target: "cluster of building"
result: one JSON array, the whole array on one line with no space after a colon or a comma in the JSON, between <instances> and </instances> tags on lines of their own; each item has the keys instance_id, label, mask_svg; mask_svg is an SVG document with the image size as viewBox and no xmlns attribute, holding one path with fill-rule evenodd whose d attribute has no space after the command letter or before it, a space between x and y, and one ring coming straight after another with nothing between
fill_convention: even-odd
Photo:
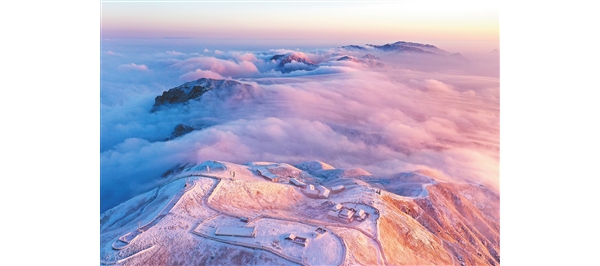
<instances>
[{"instance_id":1,"label":"cluster of building","mask_svg":"<svg viewBox=\"0 0 600 266\"><path fill-rule=\"evenodd\" d=\"M346 189L343 185L341 185L335 186L330 189L322 185L317 185L316 187L313 185L309 185L305 187L305 191L304 191L307 196L315 198L328 198L330 194L333 194L338 193Z\"/></svg>"},{"instance_id":2,"label":"cluster of building","mask_svg":"<svg viewBox=\"0 0 600 266\"><path fill-rule=\"evenodd\" d=\"M221 226L216 228L215 236L228 236L241 237L256 238L256 227L252 226L251 227L235 226ZM305 247L309 242L309 238L305 237L299 236L293 233L287 233L284 238L285 240L289 240L293 243ZM319 237L327 232L326 229L319 227L315 230L313 236Z\"/></svg>"},{"instance_id":3,"label":"cluster of building","mask_svg":"<svg viewBox=\"0 0 600 266\"><path fill-rule=\"evenodd\" d=\"M355 220L363 222L368 217L368 213L361 209L357 209L346 207L341 203L336 205L328 212L327 217L331 219L336 221L340 221L345 223L349 223Z\"/></svg>"},{"instance_id":4,"label":"cluster of building","mask_svg":"<svg viewBox=\"0 0 600 266\"><path fill-rule=\"evenodd\" d=\"M308 238L304 237L301 237L297 236L293 233L290 233L285 236L286 241L287 240L291 240L293 244L294 243L300 245L304 247L308 244Z\"/></svg>"},{"instance_id":5,"label":"cluster of building","mask_svg":"<svg viewBox=\"0 0 600 266\"><path fill-rule=\"evenodd\" d=\"M330 189L322 185L305 184L304 182L300 181L295 178L290 178L290 183L294 185L299 187L304 188L304 194L312 198L319 198L324 199L328 198L330 194L337 193L342 191L346 188L342 185L336 186Z\"/></svg>"},{"instance_id":6,"label":"cluster of building","mask_svg":"<svg viewBox=\"0 0 600 266\"><path fill-rule=\"evenodd\" d=\"M305 237L300 237L293 233L288 233L290 234L286 234L285 239L288 240L293 241L291 242L300 245L304 247L308 244L309 240L309 238ZM316 236L317 237L318 237L326 233L327 231L326 229L319 227L315 230Z\"/></svg>"},{"instance_id":7,"label":"cluster of building","mask_svg":"<svg viewBox=\"0 0 600 266\"><path fill-rule=\"evenodd\" d=\"M309 197L314 198L320 198L324 199L329 197L331 190L321 185L315 186L311 184L304 189L304 193Z\"/></svg>"},{"instance_id":8,"label":"cluster of building","mask_svg":"<svg viewBox=\"0 0 600 266\"><path fill-rule=\"evenodd\" d=\"M304 193L309 197L315 198L319 198L323 199L328 198L330 194L338 193L345 190L345 186L341 185L335 186L330 189L322 185L318 185L308 184L302 181L295 177L288 176L289 183L297 187L304 189ZM270 172L267 167L258 167L256 170L260 176L271 182L278 182L283 181L280 177Z\"/></svg>"}]
</instances>

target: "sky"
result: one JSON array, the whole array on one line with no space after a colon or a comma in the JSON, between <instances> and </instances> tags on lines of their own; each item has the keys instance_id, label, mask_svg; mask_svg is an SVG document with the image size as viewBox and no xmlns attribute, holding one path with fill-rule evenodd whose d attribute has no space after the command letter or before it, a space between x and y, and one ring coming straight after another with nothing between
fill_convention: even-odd
<instances>
[{"instance_id":1,"label":"sky","mask_svg":"<svg viewBox=\"0 0 600 266\"><path fill-rule=\"evenodd\" d=\"M254 42L288 45L337 45L347 43L356 43L360 44L390 42L400 38L423 43L433 42L454 50L468 49L478 51L490 51L498 48L499 34L499 9L497 1L375 1L349 2L283 2L279 1L245 2L117 2L104 1L101 5L102 10L102 38L160 38L171 37L198 38L226 43L233 42Z\"/></svg>"}]
</instances>

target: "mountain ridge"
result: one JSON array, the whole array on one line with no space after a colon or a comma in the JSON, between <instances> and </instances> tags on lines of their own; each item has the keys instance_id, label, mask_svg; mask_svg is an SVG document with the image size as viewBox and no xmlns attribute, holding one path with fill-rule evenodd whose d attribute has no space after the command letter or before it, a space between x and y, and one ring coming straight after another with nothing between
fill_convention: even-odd
<instances>
[{"instance_id":1,"label":"mountain ridge","mask_svg":"<svg viewBox=\"0 0 600 266\"><path fill-rule=\"evenodd\" d=\"M325 179L315 176L310 172L329 171L345 172L350 169L339 169L318 160L297 164L301 169L286 163L264 162L241 164L217 161L206 161L196 165L184 165L167 177L167 181L155 189L140 195L102 214L101 219L101 260L102 264L137 265L142 262L153 264L235 264L253 260L260 264L336 265L340 264L447 265L499 265L499 221L497 193L475 184L441 182L420 173L402 173L385 177L369 177L366 183L357 176L333 176ZM420 183L428 193L414 197L399 195L388 191L386 185L375 187L370 185L384 179L393 182ZM245 237L221 236L214 231L219 228L226 230L250 228L254 235ZM294 232L303 244L299 246L287 238ZM353 213L354 221L346 222L340 214ZM310 189L302 184L316 187L314 197ZM201 252L210 246L212 252ZM237 254L232 257L224 254ZM255 251L247 252L249 247Z\"/></svg>"}]
</instances>

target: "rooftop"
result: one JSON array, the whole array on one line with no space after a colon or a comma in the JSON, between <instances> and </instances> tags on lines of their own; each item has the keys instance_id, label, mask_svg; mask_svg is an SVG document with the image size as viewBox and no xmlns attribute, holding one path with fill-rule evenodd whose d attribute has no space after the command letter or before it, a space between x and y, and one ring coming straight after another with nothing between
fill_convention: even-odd
<instances>
[{"instance_id":1,"label":"rooftop","mask_svg":"<svg viewBox=\"0 0 600 266\"><path fill-rule=\"evenodd\" d=\"M215 235L222 236L231 236L250 237L254 237L256 232L256 231L255 227L250 227L228 226L221 226L223 227L218 227L215 232Z\"/></svg>"}]
</instances>

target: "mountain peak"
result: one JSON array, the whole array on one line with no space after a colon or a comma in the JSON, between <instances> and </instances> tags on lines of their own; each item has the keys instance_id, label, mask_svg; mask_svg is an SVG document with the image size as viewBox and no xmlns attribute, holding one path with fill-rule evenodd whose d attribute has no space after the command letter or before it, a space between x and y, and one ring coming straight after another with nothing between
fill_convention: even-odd
<instances>
[{"instance_id":1,"label":"mountain peak","mask_svg":"<svg viewBox=\"0 0 600 266\"><path fill-rule=\"evenodd\" d=\"M305 54L301 52L293 52L285 54L279 54L275 55L270 58L271 61L279 61L278 66L277 64L277 69L283 73L288 73L297 70L312 70L317 68L317 64L313 61ZM304 65L291 64L293 63L301 63Z\"/></svg>"},{"instance_id":2,"label":"mountain peak","mask_svg":"<svg viewBox=\"0 0 600 266\"><path fill-rule=\"evenodd\" d=\"M370 67L382 67L386 66L383 63L379 62L379 58L370 54L368 54L360 58L357 58L353 56L346 55L339 58L335 61L346 61L358 63L363 64Z\"/></svg>"},{"instance_id":3,"label":"mountain peak","mask_svg":"<svg viewBox=\"0 0 600 266\"><path fill-rule=\"evenodd\" d=\"M163 92L162 95L156 97L155 102L150 112L154 112L158 110L162 107L168 105L184 103L194 99L199 99L202 95L211 90L217 89L228 88L239 86L251 86L234 80L230 80L206 78L201 78L196 80L188 82Z\"/></svg>"}]
</instances>

